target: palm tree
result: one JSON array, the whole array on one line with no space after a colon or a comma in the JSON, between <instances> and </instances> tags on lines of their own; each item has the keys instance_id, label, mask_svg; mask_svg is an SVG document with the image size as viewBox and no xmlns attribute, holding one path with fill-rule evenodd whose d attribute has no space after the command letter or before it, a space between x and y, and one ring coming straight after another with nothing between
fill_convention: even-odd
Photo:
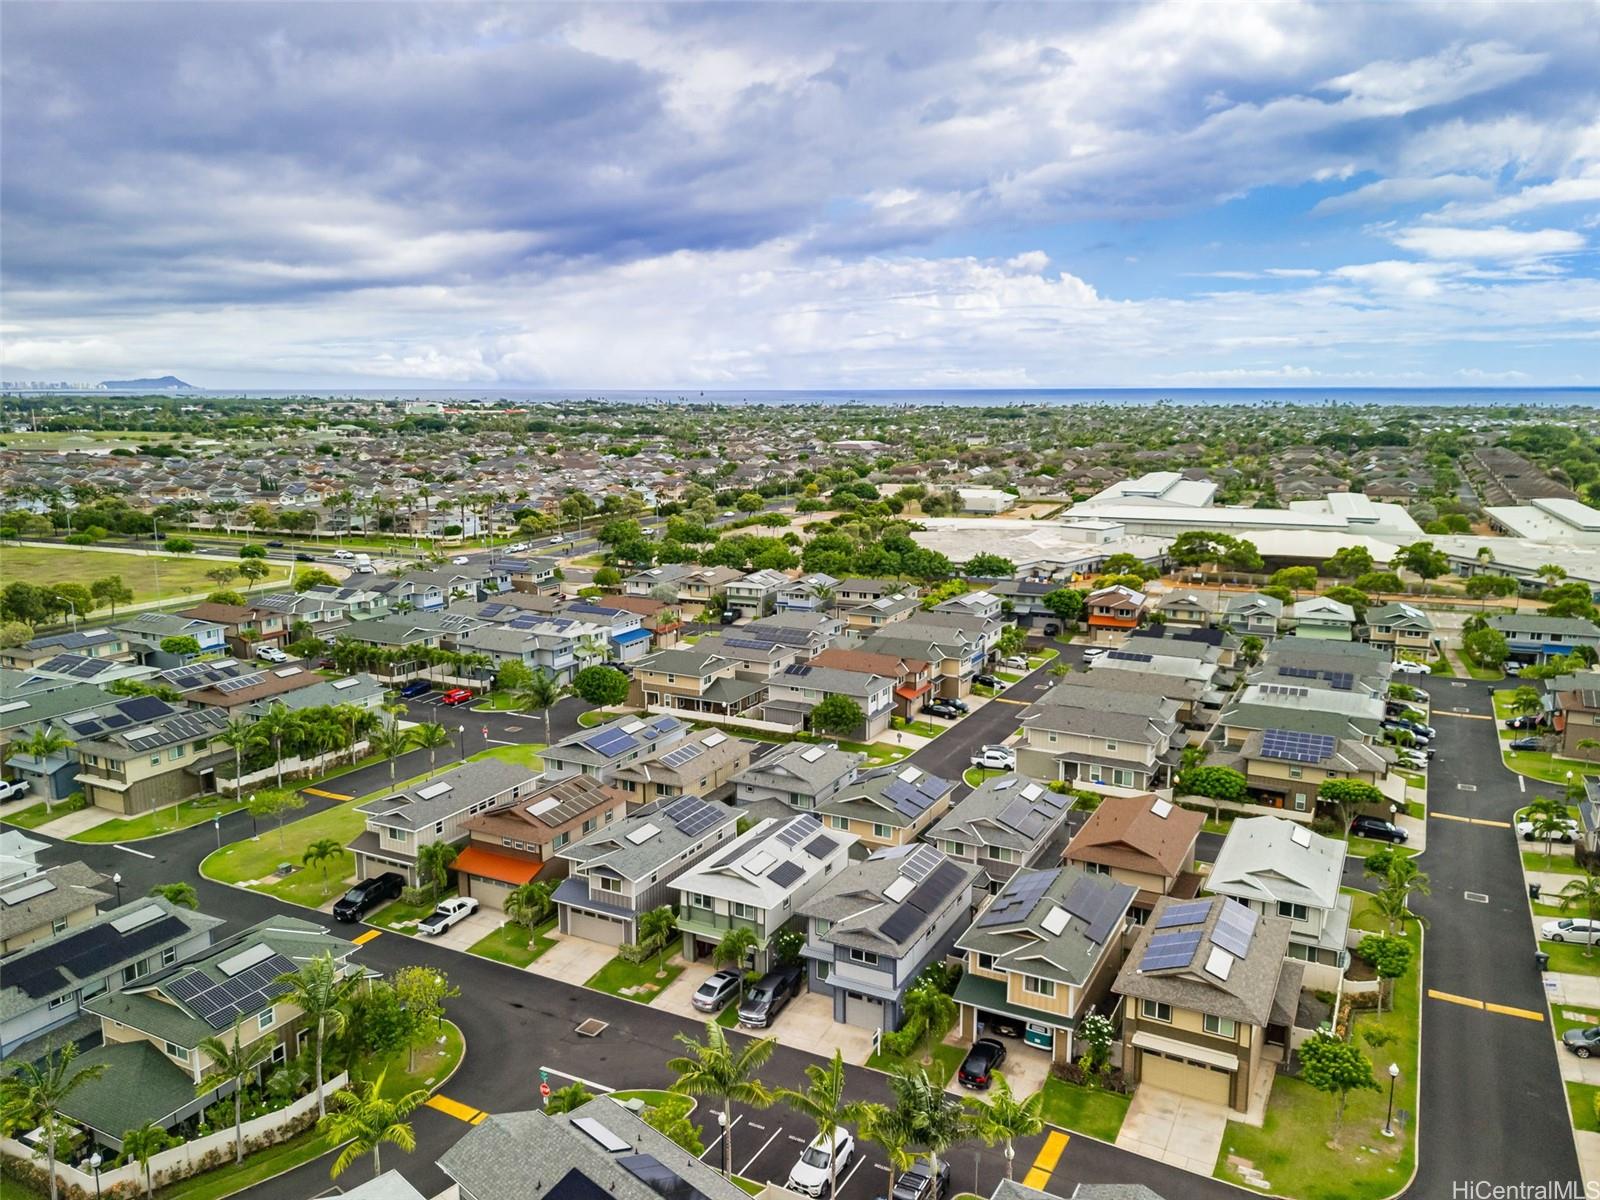
<instances>
[{"instance_id":1,"label":"palm tree","mask_svg":"<svg viewBox=\"0 0 1600 1200\"><path fill-rule=\"evenodd\" d=\"M1426 926L1425 919L1409 909L1409 899L1412 894L1431 895L1431 884L1427 874L1420 872L1410 857L1397 855L1391 860L1385 881L1373 898L1374 907L1388 920L1390 932L1402 931L1408 920L1414 919Z\"/></svg>"},{"instance_id":2,"label":"palm tree","mask_svg":"<svg viewBox=\"0 0 1600 1200\"><path fill-rule=\"evenodd\" d=\"M730 966L742 968L751 957L758 946L759 940L752 929L742 926L729 929L713 951L713 964L719 966Z\"/></svg>"},{"instance_id":3,"label":"palm tree","mask_svg":"<svg viewBox=\"0 0 1600 1200\"><path fill-rule=\"evenodd\" d=\"M143 1173L147 1200L154 1195L150 1167L151 1157L179 1143L163 1127L153 1121L147 1121L142 1127L125 1131L122 1138L122 1149L124 1157L139 1164Z\"/></svg>"},{"instance_id":4,"label":"palm tree","mask_svg":"<svg viewBox=\"0 0 1600 1200\"><path fill-rule=\"evenodd\" d=\"M594 1097L582 1083L575 1082L565 1087L555 1089L545 1101L544 1110L547 1114L554 1115L570 1112L590 1102Z\"/></svg>"},{"instance_id":5,"label":"palm tree","mask_svg":"<svg viewBox=\"0 0 1600 1200\"><path fill-rule=\"evenodd\" d=\"M678 1077L671 1087L672 1091L693 1096L705 1096L720 1100L722 1108L722 1169L725 1177L731 1177L732 1145L732 1104L736 1102L754 1107L768 1107L772 1102L772 1093L754 1076L771 1056L776 1046L776 1039L771 1037L751 1041L737 1051L729 1044L724 1029L714 1021L707 1021L705 1041L701 1043L680 1032L674 1037L689 1050L689 1054L671 1059L667 1065Z\"/></svg>"},{"instance_id":6,"label":"palm tree","mask_svg":"<svg viewBox=\"0 0 1600 1200\"><path fill-rule=\"evenodd\" d=\"M910 1150L913 1140L911 1124L905 1113L899 1108L874 1103L865 1105L859 1119L859 1131L861 1137L876 1144L884 1151L889 1178L887 1183L888 1195L892 1196L899 1175L910 1169L916 1158Z\"/></svg>"},{"instance_id":7,"label":"palm tree","mask_svg":"<svg viewBox=\"0 0 1600 1200\"><path fill-rule=\"evenodd\" d=\"M414 1131L406 1119L427 1099L427 1089L416 1089L396 1099L387 1099L382 1094L385 1075L384 1071L374 1080L358 1084L359 1090L345 1089L336 1094L333 1100L334 1110L319 1119L318 1129L327 1135L332 1144L346 1143L332 1165L329 1177L336 1178L353 1163L368 1152L372 1153L375 1179L381 1172L380 1149L384 1143L392 1144L409 1153L415 1146Z\"/></svg>"},{"instance_id":8,"label":"palm tree","mask_svg":"<svg viewBox=\"0 0 1600 1200\"><path fill-rule=\"evenodd\" d=\"M447 882L450 865L458 855L458 847L447 842L435 841L419 848L416 855L416 865L420 881L426 880L431 898L436 900L439 891Z\"/></svg>"},{"instance_id":9,"label":"palm tree","mask_svg":"<svg viewBox=\"0 0 1600 1200\"><path fill-rule=\"evenodd\" d=\"M303 853L302 860L303 865L319 864L326 880L329 860L340 859L345 853L345 847L334 838L322 838L310 844Z\"/></svg>"},{"instance_id":10,"label":"palm tree","mask_svg":"<svg viewBox=\"0 0 1600 1200\"><path fill-rule=\"evenodd\" d=\"M987 1099L968 1098L968 1106L974 1117L974 1129L987 1145L1003 1144L1006 1167L1006 1180L1014 1178L1015 1139L1031 1137L1041 1132L1044 1126L1042 1114L1043 1094L1042 1090L1025 1099L1018 1099L1013 1093L1007 1078L997 1073L995 1083Z\"/></svg>"},{"instance_id":11,"label":"palm tree","mask_svg":"<svg viewBox=\"0 0 1600 1200\"><path fill-rule=\"evenodd\" d=\"M323 1095L323 1053L327 1033L343 1034L347 1023L346 1003L353 994L359 981L353 977L341 978L329 951L302 964L298 970L280 975L278 982L288 985L289 989L285 996L302 1010L307 1019L315 1023L314 1079L318 1093L318 1118L327 1115Z\"/></svg>"},{"instance_id":12,"label":"palm tree","mask_svg":"<svg viewBox=\"0 0 1600 1200\"><path fill-rule=\"evenodd\" d=\"M276 702L256 721L255 728L259 736L271 744L275 761L277 786L281 789L283 785L282 748L286 740L292 741L300 731L301 723L298 717L281 702Z\"/></svg>"},{"instance_id":13,"label":"palm tree","mask_svg":"<svg viewBox=\"0 0 1600 1200\"><path fill-rule=\"evenodd\" d=\"M402 730L392 725L374 732L369 743L374 751L388 760L391 786L395 784L396 772L396 759L415 746L414 730Z\"/></svg>"},{"instance_id":14,"label":"palm tree","mask_svg":"<svg viewBox=\"0 0 1600 1200\"><path fill-rule=\"evenodd\" d=\"M553 907L552 888L548 882L530 881L510 891L503 902L503 909L508 919L529 929L536 927L548 917Z\"/></svg>"},{"instance_id":15,"label":"palm tree","mask_svg":"<svg viewBox=\"0 0 1600 1200\"><path fill-rule=\"evenodd\" d=\"M550 728L550 708L560 699L565 689L547 672L542 670L535 673L531 681L519 693L518 702L535 711L542 710L547 744L551 741Z\"/></svg>"},{"instance_id":16,"label":"palm tree","mask_svg":"<svg viewBox=\"0 0 1600 1200\"><path fill-rule=\"evenodd\" d=\"M956 1020L959 1010L954 998L936 987L924 982L907 990L902 1002L905 1023L921 1022L928 1042L936 1043L942 1039Z\"/></svg>"},{"instance_id":17,"label":"palm tree","mask_svg":"<svg viewBox=\"0 0 1600 1200\"><path fill-rule=\"evenodd\" d=\"M1600 920L1600 877L1591 871L1587 871L1581 877L1575 878L1563 886L1560 893L1560 910L1565 911L1581 905L1592 922ZM1594 947L1592 940L1585 939L1583 954L1588 957L1593 955Z\"/></svg>"},{"instance_id":18,"label":"palm tree","mask_svg":"<svg viewBox=\"0 0 1600 1200\"><path fill-rule=\"evenodd\" d=\"M430 777L435 769L437 748L450 745L451 737L445 726L439 723L423 723L414 726L410 732L417 747L429 750Z\"/></svg>"},{"instance_id":19,"label":"palm tree","mask_svg":"<svg viewBox=\"0 0 1600 1200\"><path fill-rule=\"evenodd\" d=\"M53 728L48 722L35 729L33 733L16 748L32 757L45 777L45 802L47 813L53 812L53 790L48 773L45 769L45 759L71 748L74 744L70 738Z\"/></svg>"},{"instance_id":20,"label":"palm tree","mask_svg":"<svg viewBox=\"0 0 1600 1200\"><path fill-rule=\"evenodd\" d=\"M1525 811L1525 817L1530 822L1534 836L1544 839L1546 846L1546 862L1548 867L1552 861L1554 839L1567 833L1570 818L1566 806L1554 797L1538 795Z\"/></svg>"},{"instance_id":21,"label":"palm tree","mask_svg":"<svg viewBox=\"0 0 1600 1200\"><path fill-rule=\"evenodd\" d=\"M78 1053L76 1043L68 1042L54 1055L49 1055L39 1063L23 1063L10 1075L0 1082L0 1110L8 1127L41 1128L43 1135L41 1140L47 1159L50 1199L57 1200L56 1152L58 1144L70 1134L71 1128L56 1112L78 1086L100 1076L107 1068L103 1063L72 1070L71 1063Z\"/></svg>"},{"instance_id":22,"label":"palm tree","mask_svg":"<svg viewBox=\"0 0 1600 1200\"><path fill-rule=\"evenodd\" d=\"M187 882L175 882L171 883L154 885L147 895L161 897L176 906L197 910L199 906L197 892L193 885Z\"/></svg>"},{"instance_id":23,"label":"palm tree","mask_svg":"<svg viewBox=\"0 0 1600 1200\"><path fill-rule=\"evenodd\" d=\"M648 944L653 941L658 943L658 964L657 977L664 975L663 959L675 928L676 913L670 906L662 906L647 911L640 915L638 922L638 935L641 943Z\"/></svg>"},{"instance_id":24,"label":"palm tree","mask_svg":"<svg viewBox=\"0 0 1600 1200\"><path fill-rule=\"evenodd\" d=\"M197 1094L219 1089L227 1083L233 1083L236 1147L236 1164L243 1162L242 1107L245 1079L269 1060L275 1043L272 1037L261 1037L247 1045L241 1043L240 1018L235 1018L232 1046L217 1036L208 1037L199 1042L198 1051L211 1061L211 1067L197 1085Z\"/></svg>"},{"instance_id":25,"label":"palm tree","mask_svg":"<svg viewBox=\"0 0 1600 1200\"><path fill-rule=\"evenodd\" d=\"M812 1120L817 1130L817 1141L829 1145L829 1197L837 1195L837 1155L832 1153L836 1131L846 1123L860 1120L866 1107L862 1101L848 1102L844 1097L846 1078L841 1052L836 1047L832 1059L827 1065L811 1064L804 1069L810 1085L803 1091L780 1087L774 1094L775 1098Z\"/></svg>"},{"instance_id":26,"label":"palm tree","mask_svg":"<svg viewBox=\"0 0 1600 1200\"><path fill-rule=\"evenodd\" d=\"M965 1109L947 1102L946 1093L930 1079L926 1071L920 1068L912 1070L902 1068L890 1076L889 1084L896 1101L896 1107L902 1110L911 1134L911 1144L923 1147L930 1160L930 1178L938 1179L940 1156L969 1134L970 1124Z\"/></svg>"}]
</instances>

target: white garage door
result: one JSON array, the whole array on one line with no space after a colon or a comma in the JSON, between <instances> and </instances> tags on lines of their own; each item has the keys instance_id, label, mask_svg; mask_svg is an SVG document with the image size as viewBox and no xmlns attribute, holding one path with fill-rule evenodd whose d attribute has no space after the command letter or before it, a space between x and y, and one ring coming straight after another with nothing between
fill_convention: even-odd
<instances>
[{"instance_id":1,"label":"white garage door","mask_svg":"<svg viewBox=\"0 0 1600 1200\"><path fill-rule=\"evenodd\" d=\"M883 1023L882 1004L878 999L847 991L845 1001L844 1023L857 1027L872 1029L881 1028Z\"/></svg>"},{"instance_id":2,"label":"white garage door","mask_svg":"<svg viewBox=\"0 0 1600 1200\"><path fill-rule=\"evenodd\" d=\"M1149 1084L1195 1098L1225 1105L1230 1103L1232 1073L1223 1070L1164 1056L1149 1050L1141 1050L1140 1082Z\"/></svg>"},{"instance_id":3,"label":"white garage door","mask_svg":"<svg viewBox=\"0 0 1600 1200\"><path fill-rule=\"evenodd\" d=\"M576 910L571 910L569 928L572 935L607 945L621 945L625 941L626 925L622 920Z\"/></svg>"}]
</instances>

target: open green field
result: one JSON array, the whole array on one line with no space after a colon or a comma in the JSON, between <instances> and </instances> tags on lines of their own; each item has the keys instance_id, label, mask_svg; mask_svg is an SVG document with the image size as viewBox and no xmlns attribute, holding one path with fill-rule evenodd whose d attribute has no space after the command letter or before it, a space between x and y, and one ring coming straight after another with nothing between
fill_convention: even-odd
<instances>
[{"instance_id":1,"label":"open green field","mask_svg":"<svg viewBox=\"0 0 1600 1200\"><path fill-rule=\"evenodd\" d=\"M205 574L235 560L192 555L157 555L122 553L93 547L18 545L0 546L0 575L44 586L71 582L87 585L97 579L117 574L133 592L135 603L214 591L219 585ZM266 562L270 572L260 586L288 580L289 564ZM237 579L227 587L236 590L245 581Z\"/></svg>"},{"instance_id":2,"label":"open green field","mask_svg":"<svg viewBox=\"0 0 1600 1200\"><path fill-rule=\"evenodd\" d=\"M57 430L6 433L0 436L0 447L34 449L90 448L107 445L125 445L131 448L141 444L158 445L177 440L188 441L192 435L169 432L153 432L110 430L80 431Z\"/></svg>"}]
</instances>

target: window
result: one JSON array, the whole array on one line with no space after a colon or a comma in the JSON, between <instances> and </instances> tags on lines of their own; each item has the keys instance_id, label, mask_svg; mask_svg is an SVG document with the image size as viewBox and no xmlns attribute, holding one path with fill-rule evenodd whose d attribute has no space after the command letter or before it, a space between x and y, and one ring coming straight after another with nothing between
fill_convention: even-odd
<instances>
[{"instance_id":1,"label":"window","mask_svg":"<svg viewBox=\"0 0 1600 1200\"><path fill-rule=\"evenodd\" d=\"M1309 915L1309 911L1306 905L1280 901L1277 905L1278 915L1296 921L1306 921Z\"/></svg>"},{"instance_id":2,"label":"window","mask_svg":"<svg viewBox=\"0 0 1600 1200\"><path fill-rule=\"evenodd\" d=\"M102 978L85 985L81 990L81 998L86 1001L104 993L108 987L108 979Z\"/></svg>"},{"instance_id":3,"label":"window","mask_svg":"<svg viewBox=\"0 0 1600 1200\"><path fill-rule=\"evenodd\" d=\"M67 918L64 917L55 919L52 923L52 933L57 934L61 933L67 928L68 924Z\"/></svg>"},{"instance_id":4,"label":"window","mask_svg":"<svg viewBox=\"0 0 1600 1200\"><path fill-rule=\"evenodd\" d=\"M1022 975L1022 990L1026 994L1049 998L1055 997L1056 985L1054 981L1039 978L1027 975Z\"/></svg>"},{"instance_id":5,"label":"window","mask_svg":"<svg viewBox=\"0 0 1600 1200\"><path fill-rule=\"evenodd\" d=\"M502 838L501 841L503 847L514 847L513 839L509 838Z\"/></svg>"},{"instance_id":6,"label":"window","mask_svg":"<svg viewBox=\"0 0 1600 1200\"><path fill-rule=\"evenodd\" d=\"M166 1042L164 1048L167 1055L177 1061L187 1063L189 1060L189 1052L187 1049L170 1042Z\"/></svg>"},{"instance_id":7,"label":"window","mask_svg":"<svg viewBox=\"0 0 1600 1200\"><path fill-rule=\"evenodd\" d=\"M831 929L833 921L817 918L813 920L813 932L816 937L824 937Z\"/></svg>"},{"instance_id":8,"label":"window","mask_svg":"<svg viewBox=\"0 0 1600 1200\"><path fill-rule=\"evenodd\" d=\"M582 827L582 832L586 835L593 832L598 826L598 822L597 818L592 817L585 820Z\"/></svg>"},{"instance_id":9,"label":"window","mask_svg":"<svg viewBox=\"0 0 1600 1200\"><path fill-rule=\"evenodd\" d=\"M837 830L848 830L849 823L847 818L839 816L831 816L830 821L831 827Z\"/></svg>"},{"instance_id":10,"label":"window","mask_svg":"<svg viewBox=\"0 0 1600 1200\"><path fill-rule=\"evenodd\" d=\"M397 843L406 843L410 841L411 835L410 831L389 828L385 830L390 840Z\"/></svg>"},{"instance_id":11,"label":"window","mask_svg":"<svg viewBox=\"0 0 1600 1200\"><path fill-rule=\"evenodd\" d=\"M874 823L873 827L873 836L882 839L889 839L892 835L892 828L886 824Z\"/></svg>"},{"instance_id":12,"label":"window","mask_svg":"<svg viewBox=\"0 0 1600 1200\"><path fill-rule=\"evenodd\" d=\"M160 754L151 756L150 762L150 766L159 767L162 761Z\"/></svg>"},{"instance_id":13,"label":"window","mask_svg":"<svg viewBox=\"0 0 1600 1200\"><path fill-rule=\"evenodd\" d=\"M1141 1017L1145 1019L1171 1024L1173 1018L1171 1004L1145 999L1141 1001L1140 1009Z\"/></svg>"},{"instance_id":14,"label":"window","mask_svg":"<svg viewBox=\"0 0 1600 1200\"><path fill-rule=\"evenodd\" d=\"M622 880L607 876L601 876L599 879L600 890L604 892L616 893L620 894L622 890Z\"/></svg>"},{"instance_id":15,"label":"window","mask_svg":"<svg viewBox=\"0 0 1600 1200\"><path fill-rule=\"evenodd\" d=\"M955 857L964 857L966 853L966 845L960 842L947 840L941 842L941 847L946 854Z\"/></svg>"},{"instance_id":16,"label":"window","mask_svg":"<svg viewBox=\"0 0 1600 1200\"><path fill-rule=\"evenodd\" d=\"M122 981L124 985L130 984L149 973L149 966L146 961L142 960L124 967L122 974Z\"/></svg>"},{"instance_id":17,"label":"window","mask_svg":"<svg viewBox=\"0 0 1600 1200\"><path fill-rule=\"evenodd\" d=\"M879 961L879 956L875 953L852 948L848 951L850 960L857 963L876 966Z\"/></svg>"},{"instance_id":18,"label":"window","mask_svg":"<svg viewBox=\"0 0 1600 1200\"><path fill-rule=\"evenodd\" d=\"M1113 786L1124 787L1133 787L1138 786L1136 773L1132 770L1122 769L1113 769L1111 773Z\"/></svg>"},{"instance_id":19,"label":"window","mask_svg":"<svg viewBox=\"0 0 1600 1200\"><path fill-rule=\"evenodd\" d=\"M168 757L170 761L176 761L185 757L185 746L179 745L169 750Z\"/></svg>"},{"instance_id":20,"label":"window","mask_svg":"<svg viewBox=\"0 0 1600 1200\"><path fill-rule=\"evenodd\" d=\"M1109 876L1112 872L1108 865L1100 863L1087 863L1082 864L1088 872L1095 874Z\"/></svg>"},{"instance_id":21,"label":"window","mask_svg":"<svg viewBox=\"0 0 1600 1200\"><path fill-rule=\"evenodd\" d=\"M444 828L444 823L441 821L435 823L435 831L436 835L442 835Z\"/></svg>"},{"instance_id":22,"label":"window","mask_svg":"<svg viewBox=\"0 0 1600 1200\"><path fill-rule=\"evenodd\" d=\"M1111 751L1116 751L1118 748L1118 743L1114 740L1108 739L1105 743L1106 750Z\"/></svg>"},{"instance_id":23,"label":"window","mask_svg":"<svg viewBox=\"0 0 1600 1200\"><path fill-rule=\"evenodd\" d=\"M62 1008L70 1004L73 998L74 993L68 993L51 999L48 1003L48 1009L52 1011Z\"/></svg>"},{"instance_id":24,"label":"window","mask_svg":"<svg viewBox=\"0 0 1600 1200\"><path fill-rule=\"evenodd\" d=\"M163 966L170 965L176 961L177 953L177 945L172 945L163 949L161 956L161 962Z\"/></svg>"},{"instance_id":25,"label":"window","mask_svg":"<svg viewBox=\"0 0 1600 1200\"><path fill-rule=\"evenodd\" d=\"M1021 855L1017 852L1004 847L990 846L985 848L987 857L994 861L1010 864L1019 863Z\"/></svg>"},{"instance_id":26,"label":"window","mask_svg":"<svg viewBox=\"0 0 1600 1200\"><path fill-rule=\"evenodd\" d=\"M1307 793L1302 792L1295 792L1293 803L1296 811L1306 811L1308 803Z\"/></svg>"},{"instance_id":27,"label":"window","mask_svg":"<svg viewBox=\"0 0 1600 1200\"><path fill-rule=\"evenodd\" d=\"M980 952L977 955L977 965L980 970L995 970L995 960L993 955Z\"/></svg>"},{"instance_id":28,"label":"window","mask_svg":"<svg viewBox=\"0 0 1600 1200\"><path fill-rule=\"evenodd\" d=\"M555 835L552 843L554 848L558 850L566 846L570 841L570 832L562 832Z\"/></svg>"},{"instance_id":29,"label":"window","mask_svg":"<svg viewBox=\"0 0 1600 1200\"><path fill-rule=\"evenodd\" d=\"M1233 1020L1207 1014L1203 1018L1203 1026L1206 1033L1233 1040L1237 1040L1237 1023Z\"/></svg>"},{"instance_id":30,"label":"window","mask_svg":"<svg viewBox=\"0 0 1600 1200\"><path fill-rule=\"evenodd\" d=\"M269 1006L258 1016L258 1026L260 1030L265 1031L273 1025L275 1020L275 1012L274 1008Z\"/></svg>"},{"instance_id":31,"label":"window","mask_svg":"<svg viewBox=\"0 0 1600 1200\"><path fill-rule=\"evenodd\" d=\"M753 906L733 901L730 905L730 912L735 917L748 920L755 920L758 911Z\"/></svg>"}]
</instances>

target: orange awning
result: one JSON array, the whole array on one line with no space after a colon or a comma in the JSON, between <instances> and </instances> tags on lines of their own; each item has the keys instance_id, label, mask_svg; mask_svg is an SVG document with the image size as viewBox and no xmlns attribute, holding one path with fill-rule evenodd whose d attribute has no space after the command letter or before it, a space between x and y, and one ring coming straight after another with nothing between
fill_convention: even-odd
<instances>
[{"instance_id":1,"label":"orange awning","mask_svg":"<svg viewBox=\"0 0 1600 1200\"><path fill-rule=\"evenodd\" d=\"M913 699L927 691L930 685L929 683L923 683L922 685L914 688L910 687L898 687L894 690L896 695L908 700Z\"/></svg>"},{"instance_id":2,"label":"orange awning","mask_svg":"<svg viewBox=\"0 0 1600 1200\"><path fill-rule=\"evenodd\" d=\"M486 878L513 885L519 885L529 882L539 874L544 865L541 861L523 859L501 854L475 846L469 845L460 852L451 864L451 868L469 875Z\"/></svg>"}]
</instances>

